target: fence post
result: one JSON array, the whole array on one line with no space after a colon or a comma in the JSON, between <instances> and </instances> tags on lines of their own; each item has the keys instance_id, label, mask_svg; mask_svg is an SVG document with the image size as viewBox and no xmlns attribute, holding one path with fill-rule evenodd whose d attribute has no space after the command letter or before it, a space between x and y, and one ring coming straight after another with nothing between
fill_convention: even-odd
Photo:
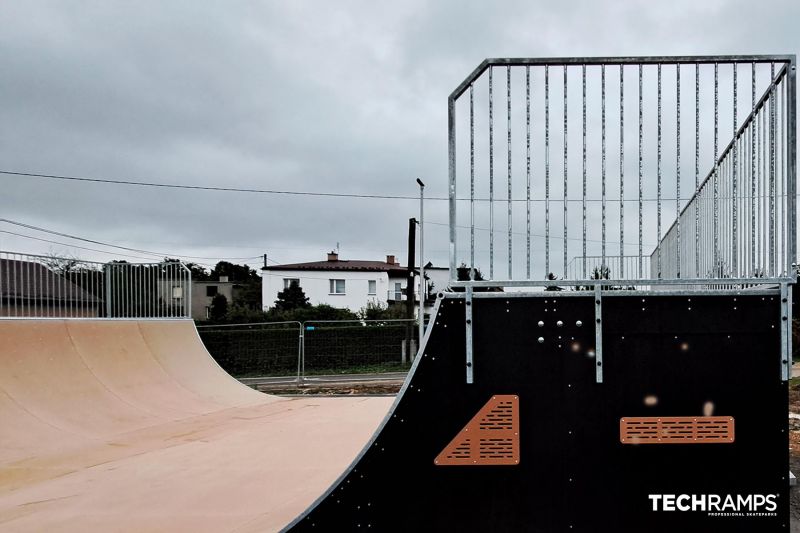
<instances>
[{"instance_id":1,"label":"fence post","mask_svg":"<svg viewBox=\"0 0 800 533\"><path fill-rule=\"evenodd\" d=\"M305 323L298 322L299 327L298 348L297 379L297 383L298 387L302 386L304 378L302 370L303 366L302 362L304 358L304 333Z\"/></svg>"},{"instance_id":2,"label":"fence post","mask_svg":"<svg viewBox=\"0 0 800 533\"><path fill-rule=\"evenodd\" d=\"M112 268L113 268L111 264L104 265L105 288L106 310L106 318L112 318L112 305L111 290Z\"/></svg>"}]
</instances>

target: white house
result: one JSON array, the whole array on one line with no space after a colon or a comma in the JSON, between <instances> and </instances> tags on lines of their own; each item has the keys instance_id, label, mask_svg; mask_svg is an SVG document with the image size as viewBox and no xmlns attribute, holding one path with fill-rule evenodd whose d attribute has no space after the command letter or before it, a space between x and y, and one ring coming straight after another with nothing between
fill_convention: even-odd
<instances>
[{"instance_id":1,"label":"white house","mask_svg":"<svg viewBox=\"0 0 800 533\"><path fill-rule=\"evenodd\" d=\"M273 306L279 292L296 280L313 305L326 304L339 308L347 308L355 312L366 306L369 301L385 306L396 301L405 300L404 290L407 278L407 269L399 264L394 255L387 255L386 261L340 260L337 253L331 252L324 261L269 266L262 268L262 305L265 310Z\"/></svg>"}]
</instances>

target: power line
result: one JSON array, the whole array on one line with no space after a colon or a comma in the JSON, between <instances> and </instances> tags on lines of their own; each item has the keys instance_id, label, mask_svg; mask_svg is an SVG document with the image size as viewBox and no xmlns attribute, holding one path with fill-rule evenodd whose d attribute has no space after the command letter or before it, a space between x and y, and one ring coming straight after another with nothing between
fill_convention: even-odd
<instances>
[{"instance_id":1,"label":"power line","mask_svg":"<svg viewBox=\"0 0 800 533\"><path fill-rule=\"evenodd\" d=\"M178 254L165 253L140 249L121 246L81 237L40 227L24 223L3 218L0 218L0 222L4 222L10 224L21 227L84 242L137 253L155 256L161 258L172 256L182 258L212 260L236 260L257 259L261 256L233 257L214 257L194 256Z\"/></svg>"},{"instance_id":2,"label":"power line","mask_svg":"<svg viewBox=\"0 0 800 533\"><path fill-rule=\"evenodd\" d=\"M96 252L105 254L152 261L152 257L146 257L133 255L117 252L111 252L94 248L91 248L73 244L65 243L59 241L49 240L5 230L0 230L0 233L2 233L24 238L68 247Z\"/></svg>"},{"instance_id":3,"label":"power line","mask_svg":"<svg viewBox=\"0 0 800 533\"><path fill-rule=\"evenodd\" d=\"M128 179L116 179L23 172L0 170L0 174L5 175L67 181L160 188L191 190L261 194L291 195L317 197L402 200L408 200L419 201L419 196L370 194L340 193L243 188L191 185L152 182ZM541 203L547 201L543 199L511 198L512 202L524 202ZM448 197L426 196L425 200L438 201L449 201ZM677 201L675 197L661 197L660 202ZM566 202L583 202L584 198L567 198ZM642 202L658 202L659 198L642 198ZM585 198L586 202L601 202L604 200L597 198ZM623 202L636 203L638 198L623 199ZM474 201L481 202L488 202L489 198L475 198ZM551 198L550 202L564 202L563 198ZM458 201L470 201L470 198L457 198ZM683 201L689 201L692 197L679 198Z\"/></svg>"},{"instance_id":4,"label":"power line","mask_svg":"<svg viewBox=\"0 0 800 533\"><path fill-rule=\"evenodd\" d=\"M292 195L326 197L405 200L419 200L418 196L409 196L366 194L295 191L242 188L173 184L169 183L160 183L131 180L123 180L47 174L30 173L0 170L0 174L59 180L97 183L136 186L209 191L266 194ZM447 200L447 198L439 197L430 197L429 200Z\"/></svg>"}]
</instances>

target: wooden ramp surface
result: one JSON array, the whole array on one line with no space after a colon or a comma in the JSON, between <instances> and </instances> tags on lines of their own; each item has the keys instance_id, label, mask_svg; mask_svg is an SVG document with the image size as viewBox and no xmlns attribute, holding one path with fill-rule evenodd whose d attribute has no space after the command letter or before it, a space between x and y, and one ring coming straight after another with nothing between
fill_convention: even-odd
<instances>
[{"instance_id":1,"label":"wooden ramp surface","mask_svg":"<svg viewBox=\"0 0 800 533\"><path fill-rule=\"evenodd\" d=\"M278 531L321 495L360 451L390 407L392 398L316 398L282 399L256 392L227 375L206 352L190 320L12 320L0 320L0 531Z\"/></svg>"}]
</instances>

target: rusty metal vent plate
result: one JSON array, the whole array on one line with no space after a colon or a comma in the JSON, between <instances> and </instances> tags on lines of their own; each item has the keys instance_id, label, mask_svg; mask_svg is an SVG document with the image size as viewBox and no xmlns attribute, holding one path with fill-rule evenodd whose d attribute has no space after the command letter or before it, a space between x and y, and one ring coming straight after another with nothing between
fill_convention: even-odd
<instances>
[{"instance_id":1,"label":"rusty metal vent plate","mask_svg":"<svg viewBox=\"0 0 800 533\"><path fill-rule=\"evenodd\" d=\"M515 395L494 395L444 449L434 460L435 465L443 466L515 465L519 464L520 456L519 433L519 398Z\"/></svg>"},{"instance_id":2,"label":"rusty metal vent plate","mask_svg":"<svg viewBox=\"0 0 800 533\"><path fill-rule=\"evenodd\" d=\"M735 436L735 423L733 417L628 417L620 419L620 442L624 444L698 444L733 443Z\"/></svg>"}]
</instances>

